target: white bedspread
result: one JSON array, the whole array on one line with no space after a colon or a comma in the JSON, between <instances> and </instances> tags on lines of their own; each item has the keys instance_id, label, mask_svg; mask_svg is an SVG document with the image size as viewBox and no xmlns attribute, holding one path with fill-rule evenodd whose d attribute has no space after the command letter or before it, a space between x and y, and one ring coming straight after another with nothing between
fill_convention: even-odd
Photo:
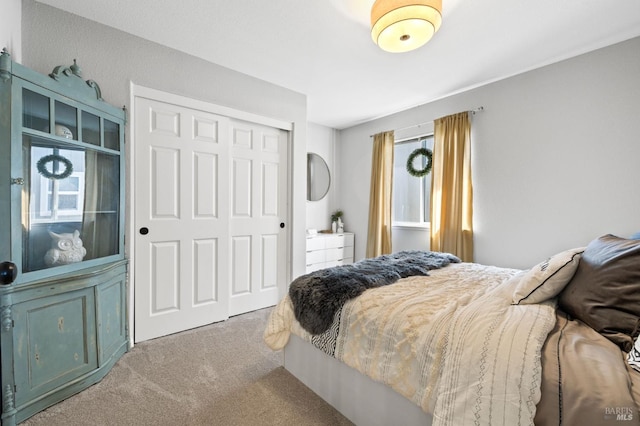
<instances>
[{"instance_id":1,"label":"white bedspread","mask_svg":"<svg viewBox=\"0 0 640 426\"><path fill-rule=\"evenodd\" d=\"M342 309L335 347L335 357L373 379L385 383L433 415L435 425L473 424L512 425L533 424L536 406L540 398L541 368L541 348L555 321L555 301L531 305L511 305L513 291L520 271L462 262L429 272L431 276L405 278L392 285L365 291L362 295L346 303ZM286 296L272 312L265 334L265 342L274 350L283 349L291 332L308 341L312 338L294 318L291 302Z\"/></svg>"}]
</instances>

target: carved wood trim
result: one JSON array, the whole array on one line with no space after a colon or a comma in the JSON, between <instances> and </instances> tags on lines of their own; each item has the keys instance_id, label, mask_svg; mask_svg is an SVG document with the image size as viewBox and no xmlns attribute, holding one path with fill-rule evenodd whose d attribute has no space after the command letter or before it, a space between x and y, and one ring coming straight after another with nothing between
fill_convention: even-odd
<instances>
[{"instance_id":1,"label":"carved wood trim","mask_svg":"<svg viewBox=\"0 0 640 426\"><path fill-rule=\"evenodd\" d=\"M0 79L6 81L10 79L11 75L12 64L11 60L11 56L5 47L0 54Z\"/></svg>"},{"instance_id":2,"label":"carved wood trim","mask_svg":"<svg viewBox=\"0 0 640 426\"><path fill-rule=\"evenodd\" d=\"M3 409L3 413L7 413L15 409L15 402L14 393L11 385L7 384L4 388L2 398L3 400L2 405Z\"/></svg>"},{"instance_id":3,"label":"carved wood trim","mask_svg":"<svg viewBox=\"0 0 640 426\"><path fill-rule=\"evenodd\" d=\"M62 83L66 83L68 86L75 87L79 89L86 89L88 85L95 93L96 100L104 101L101 95L101 90L98 84L93 80L84 81L82 75L82 70L77 64L76 59L74 59L73 64L67 67L62 65L56 66L49 75L53 79Z\"/></svg>"},{"instance_id":4,"label":"carved wood trim","mask_svg":"<svg viewBox=\"0 0 640 426\"><path fill-rule=\"evenodd\" d=\"M3 331L7 332L11 330L12 326L12 313L11 306L4 306L1 308L0 319L1 317L0 323Z\"/></svg>"}]
</instances>

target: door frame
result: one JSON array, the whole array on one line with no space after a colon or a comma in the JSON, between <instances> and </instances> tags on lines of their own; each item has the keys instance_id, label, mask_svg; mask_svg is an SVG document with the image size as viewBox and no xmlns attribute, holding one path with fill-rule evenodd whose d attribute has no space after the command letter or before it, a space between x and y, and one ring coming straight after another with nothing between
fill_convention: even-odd
<instances>
[{"instance_id":1,"label":"door frame","mask_svg":"<svg viewBox=\"0 0 640 426\"><path fill-rule=\"evenodd\" d=\"M292 236L293 206L292 198L293 194L293 138L294 126L292 122L268 117L216 104L139 85L130 81L130 114L127 118L128 132L125 147L125 165L128 182L126 186L125 237L125 257L129 259L128 282L128 323L130 347L134 347L135 313L135 269L136 265L135 252L135 173L133 167L135 163L135 100L140 97L167 103L171 103L193 109L206 111L211 113L280 129L288 132L286 166L288 171L287 176L287 211L288 223L285 229L286 253L286 272L283 283L290 283L292 272ZM286 284L279 291L282 297L287 291Z\"/></svg>"}]
</instances>

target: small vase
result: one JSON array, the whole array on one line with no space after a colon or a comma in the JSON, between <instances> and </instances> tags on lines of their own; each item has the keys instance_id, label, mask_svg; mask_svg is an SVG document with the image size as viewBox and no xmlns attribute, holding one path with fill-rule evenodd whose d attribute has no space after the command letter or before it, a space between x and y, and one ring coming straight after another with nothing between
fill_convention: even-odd
<instances>
[{"instance_id":1,"label":"small vase","mask_svg":"<svg viewBox=\"0 0 640 426\"><path fill-rule=\"evenodd\" d=\"M344 225L341 219L342 218L338 218L337 225L337 232L339 233L343 233L344 231Z\"/></svg>"},{"instance_id":2,"label":"small vase","mask_svg":"<svg viewBox=\"0 0 640 426\"><path fill-rule=\"evenodd\" d=\"M337 222L333 221L331 227L332 225L332 232L335 233L337 232Z\"/></svg>"}]
</instances>

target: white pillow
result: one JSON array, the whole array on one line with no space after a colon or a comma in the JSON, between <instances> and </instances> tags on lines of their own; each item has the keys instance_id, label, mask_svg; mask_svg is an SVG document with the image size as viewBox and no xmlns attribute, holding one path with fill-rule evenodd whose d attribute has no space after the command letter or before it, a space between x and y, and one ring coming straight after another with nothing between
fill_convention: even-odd
<instances>
[{"instance_id":1,"label":"white pillow","mask_svg":"<svg viewBox=\"0 0 640 426\"><path fill-rule=\"evenodd\" d=\"M513 294L513 304L533 304L541 302L557 296L571 279L575 273L579 263L580 255L584 252L585 247L563 251L536 265L523 275Z\"/></svg>"}]
</instances>

